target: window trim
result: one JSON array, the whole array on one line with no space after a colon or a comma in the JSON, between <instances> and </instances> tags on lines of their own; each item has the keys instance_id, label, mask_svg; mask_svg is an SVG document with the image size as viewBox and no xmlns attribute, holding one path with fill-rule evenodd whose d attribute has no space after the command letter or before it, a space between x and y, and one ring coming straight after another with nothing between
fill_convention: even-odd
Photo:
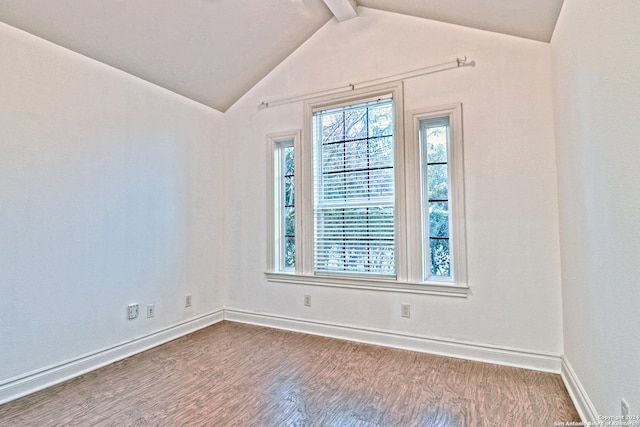
<instances>
[{"instance_id":1,"label":"window trim","mask_svg":"<svg viewBox=\"0 0 640 427\"><path fill-rule=\"evenodd\" d=\"M268 158L267 173L267 205L268 209L267 216L268 225L267 230L268 246L267 271L277 272L283 274L294 274L297 270L300 257L298 242L298 231L302 226L300 216L296 210L295 224L296 230L296 243L295 268L284 268L282 252L283 244L280 234L281 234L283 224L280 187L282 177L280 175L281 152L283 148L290 146L294 147L294 171L299 170L300 160L300 151L301 129L292 131L276 133L267 135ZM294 185L294 199L297 200L300 195L300 190L297 181Z\"/></svg>"},{"instance_id":2,"label":"window trim","mask_svg":"<svg viewBox=\"0 0 640 427\"><path fill-rule=\"evenodd\" d=\"M338 105L332 104L329 108L323 107L312 109L313 122L311 126L313 136L310 141L312 149L313 175L312 195L314 218L314 242L318 237L323 242L327 242L321 238L326 236L322 228L318 229L320 213L327 210L344 208L348 209L357 208L387 208L391 206L394 212L393 217L387 217L389 221L388 227L384 230L393 232L393 272L367 271L356 272L348 269L352 265L346 262L344 271L333 271L321 269L314 261L314 275L321 275L343 277L365 277L396 280L397 274L397 234L396 230L398 221L397 215L396 178L397 162L395 158L395 152L397 147L396 134L397 130L396 119L398 106L395 101L393 91L389 90L384 93L378 93L367 98L350 98L347 102L343 102ZM347 196L343 199L325 199L323 192L324 169L325 165L322 157L324 143L315 140L320 137L322 124L315 123L317 115L326 113L330 115L354 108L362 109L377 108L382 104L391 107L393 112L392 119L393 127L391 140L394 154L391 165L394 177L389 176L393 181L392 194L384 197L378 197L355 199ZM322 254L326 254L322 248L318 249L314 244L313 252L315 261ZM346 148L349 139L347 135L343 135L343 140L339 141ZM367 134L367 140L376 138Z\"/></svg>"},{"instance_id":3,"label":"window trim","mask_svg":"<svg viewBox=\"0 0 640 427\"><path fill-rule=\"evenodd\" d=\"M467 276L466 235L465 212L464 179L463 135L462 122L462 103L456 103L443 106L414 110L408 113L409 119L406 124L407 130L406 134L412 136L407 140L406 161L407 182L412 188L407 190L415 196L408 199L407 218L409 255L408 260L411 282L438 286L462 288L468 289ZM447 116L449 120L448 172L450 177L449 186L450 202L452 207L450 220L451 238L454 249L452 253L453 281L443 280L425 280L427 267L424 261L424 245L425 235L423 223L422 200L422 159L420 135L420 121Z\"/></svg>"},{"instance_id":4,"label":"window trim","mask_svg":"<svg viewBox=\"0 0 640 427\"><path fill-rule=\"evenodd\" d=\"M367 277L361 276L345 277L333 275L316 275L294 274L283 272L264 272L268 282L276 283L319 286L343 288L372 290L377 291L435 295L465 298L470 294L468 286L457 286L435 282L423 282L419 283L389 279L387 280L377 277Z\"/></svg>"},{"instance_id":5,"label":"window trim","mask_svg":"<svg viewBox=\"0 0 640 427\"><path fill-rule=\"evenodd\" d=\"M298 272L307 276L325 277L330 281L343 275L316 275L314 271L313 258L314 239L313 220L313 166L312 125L313 113L319 110L342 107L353 104L369 101L377 97L385 97L391 94L394 108L394 150L395 154L394 175L396 183L395 201L396 229L396 281L406 281L406 272L402 267L405 263L404 221L396 220L405 216L404 174L399 172L403 169L398 166L398 161L404 162L404 121L403 82L394 82L353 90L347 93L330 94L308 100L304 106L304 124L302 136L304 143L303 157L301 168L301 183L304 189L301 200L302 216L311 225L303 230L304 253L312 255L302 258L302 270ZM371 280L376 281L376 277L370 278L366 276L353 276L358 280Z\"/></svg>"},{"instance_id":6,"label":"window trim","mask_svg":"<svg viewBox=\"0 0 640 427\"><path fill-rule=\"evenodd\" d=\"M268 165L268 244L269 252L267 269L265 275L269 282L278 283L310 285L419 294L426 294L466 298L470 294L466 274L466 250L464 206L464 181L462 147L462 107L460 103L405 112L404 105L403 82L395 82L351 91L347 93L332 94L307 100L304 105L304 127L299 130L268 135L269 146ZM395 159L394 170L396 186L396 278L331 274L318 274L314 273L313 174L312 119L314 111L357 103L391 93L393 98L395 129L394 141ZM452 159L452 180L457 183L451 190L451 200L458 206L451 221L456 249L454 253L455 282L425 281L423 276L421 167L419 131L420 119L449 115L450 127L450 155L455 157L455 166ZM274 142L293 138L295 151L296 261L295 271L282 271L276 265L275 251L274 170Z\"/></svg>"}]
</instances>

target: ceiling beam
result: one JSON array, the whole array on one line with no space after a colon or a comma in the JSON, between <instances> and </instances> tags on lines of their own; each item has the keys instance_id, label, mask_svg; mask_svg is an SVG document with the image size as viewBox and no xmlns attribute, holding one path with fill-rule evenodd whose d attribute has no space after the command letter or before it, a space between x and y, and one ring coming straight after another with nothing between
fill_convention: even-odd
<instances>
[{"instance_id":1,"label":"ceiling beam","mask_svg":"<svg viewBox=\"0 0 640 427\"><path fill-rule=\"evenodd\" d=\"M342 22L356 17L358 14L357 8L358 8L357 4L355 0L323 0L325 4L326 4L338 21Z\"/></svg>"}]
</instances>

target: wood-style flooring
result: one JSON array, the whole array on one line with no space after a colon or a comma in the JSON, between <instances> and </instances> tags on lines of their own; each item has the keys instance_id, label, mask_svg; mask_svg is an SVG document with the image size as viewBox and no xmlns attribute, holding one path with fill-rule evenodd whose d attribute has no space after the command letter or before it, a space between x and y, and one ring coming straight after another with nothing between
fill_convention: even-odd
<instances>
[{"instance_id":1,"label":"wood-style flooring","mask_svg":"<svg viewBox=\"0 0 640 427\"><path fill-rule=\"evenodd\" d=\"M57 426L66 425L89 426L553 426L556 421L580 421L559 375L370 345L230 322L222 322L215 325L64 383L0 406L0 426Z\"/></svg>"}]
</instances>

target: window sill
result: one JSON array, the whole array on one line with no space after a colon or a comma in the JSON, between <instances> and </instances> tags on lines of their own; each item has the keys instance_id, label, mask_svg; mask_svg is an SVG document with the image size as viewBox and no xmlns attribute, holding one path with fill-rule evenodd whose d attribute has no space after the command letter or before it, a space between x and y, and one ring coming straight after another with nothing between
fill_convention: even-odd
<instances>
[{"instance_id":1,"label":"window sill","mask_svg":"<svg viewBox=\"0 0 640 427\"><path fill-rule=\"evenodd\" d=\"M424 294L465 298L469 295L469 290L468 286L462 286L458 285L429 282L418 283L406 282L376 278L303 275L291 273L279 272L264 272L269 282L335 287L344 288L361 289L418 294Z\"/></svg>"}]
</instances>

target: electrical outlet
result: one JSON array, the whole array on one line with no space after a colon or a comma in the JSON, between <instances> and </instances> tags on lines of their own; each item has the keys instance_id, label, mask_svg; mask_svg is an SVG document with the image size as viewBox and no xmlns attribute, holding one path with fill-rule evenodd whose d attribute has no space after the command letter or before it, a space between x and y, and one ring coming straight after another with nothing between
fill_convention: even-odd
<instances>
[{"instance_id":1,"label":"electrical outlet","mask_svg":"<svg viewBox=\"0 0 640 427\"><path fill-rule=\"evenodd\" d=\"M190 295L186 295L185 300L185 307L191 307L192 303L192 296Z\"/></svg>"},{"instance_id":2,"label":"electrical outlet","mask_svg":"<svg viewBox=\"0 0 640 427\"><path fill-rule=\"evenodd\" d=\"M311 296L309 294L305 294L304 297L304 305L307 306L311 306Z\"/></svg>"},{"instance_id":3,"label":"electrical outlet","mask_svg":"<svg viewBox=\"0 0 640 427\"><path fill-rule=\"evenodd\" d=\"M629 405L623 397L621 400L621 415L624 417L628 417L630 414L630 407Z\"/></svg>"},{"instance_id":4,"label":"electrical outlet","mask_svg":"<svg viewBox=\"0 0 640 427\"><path fill-rule=\"evenodd\" d=\"M134 319L138 317L139 311L139 305L136 303L132 304L127 305L127 318L130 319Z\"/></svg>"},{"instance_id":5,"label":"electrical outlet","mask_svg":"<svg viewBox=\"0 0 640 427\"><path fill-rule=\"evenodd\" d=\"M154 305L152 304L148 305L147 306L146 312L147 314L147 318L151 318L154 317L155 313Z\"/></svg>"},{"instance_id":6,"label":"electrical outlet","mask_svg":"<svg viewBox=\"0 0 640 427\"><path fill-rule=\"evenodd\" d=\"M405 318L410 318L410 312L411 308L410 304L401 304L401 316Z\"/></svg>"}]
</instances>

